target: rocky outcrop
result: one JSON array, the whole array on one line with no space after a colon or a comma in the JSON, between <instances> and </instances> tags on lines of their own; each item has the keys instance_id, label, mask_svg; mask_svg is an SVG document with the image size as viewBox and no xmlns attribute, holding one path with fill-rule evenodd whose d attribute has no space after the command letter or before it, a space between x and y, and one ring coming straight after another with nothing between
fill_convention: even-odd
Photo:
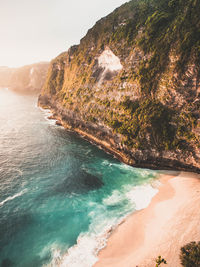
<instances>
[{"instance_id":1,"label":"rocky outcrop","mask_svg":"<svg viewBox=\"0 0 200 267\"><path fill-rule=\"evenodd\" d=\"M121 160L131 165L152 168L183 169L193 171L200 171L200 146L199 123L200 115L199 111L200 105L200 72L199 33L200 20L198 14L200 10L200 5L198 1L189 1L183 0L177 1L139 0L127 2L108 16L98 21L82 40L78 46L73 46L68 52L64 52L51 62L46 80L39 99L39 104L44 107L51 108L64 126L77 132L96 143L101 145L107 150L114 154Z\"/></svg>"},{"instance_id":2,"label":"rocky outcrop","mask_svg":"<svg viewBox=\"0 0 200 267\"><path fill-rule=\"evenodd\" d=\"M14 68L2 67L0 69L0 86L3 87L7 87L17 92L38 93L40 92L43 85L46 77L49 64L50 63L44 62L40 62L42 63L38 63L18 68Z\"/></svg>"}]
</instances>

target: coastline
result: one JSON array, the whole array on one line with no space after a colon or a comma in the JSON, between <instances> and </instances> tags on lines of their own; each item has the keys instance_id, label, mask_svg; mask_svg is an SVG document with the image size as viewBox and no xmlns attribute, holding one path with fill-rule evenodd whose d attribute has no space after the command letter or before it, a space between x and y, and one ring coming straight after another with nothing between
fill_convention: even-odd
<instances>
[{"instance_id":1,"label":"coastline","mask_svg":"<svg viewBox=\"0 0 200 267\"><path fill-rule=\"evenodd\" d=\"M129 158L125 153L119 151L113 147L108 142L101 140L93 135L88 133L85 131L76 127L75 128L70 125L64 120L63 120L61 116L55 114L55 111L51 109L53 108L44 107L40 107L43 109L49 109L52 113L53 114L49 117L48 118L49 120L53 120L57 121L54 123L59 126L63 126L65 129L73 132L77 134L86 140L93 143L94 144L101 147L105 151L111 154L117 158L120 161L128 165L133 166L134 164L134 160Z\"/></svg>"},{"instance_id":2,"label":"coastline","mask_svg":"<svg viewBox=\"0 0 200 267\"><path fill-rule=\"evenodd\" d=\"M170 171L161 171L159 180L161 184L159 191L153 199L147 208L137 211L125 218L122 222L109 232L109 236L104 247L99 249L96 254L99 259L96 263L89 266L98 267L151 267L155 265L155 259L160 255L166 259L169 266L181 267L179 259L180 248L191 241L200 241L200 233L198 225L200 218L198 203L200 202L200 175L195 173L172 171L172 167ZM101 146L106 151L111 153L123 162L133 166L132 164L126 162L112 151L109 150L110 146L106 149L107 143L101 140L79 128L72 127L64 120L59 116L54 114L50 119L57 120L59 125L78 134L89 141ZM65 266L62 263L58 266ZM181 212L177 212L180 208ZM194 217L191 221L189 220Z\"/></svg>"},{"instance_id":3,"label":"coastline","mask_svg":"<svg viewBox=\"0 0 200 267\"><path fill-rule=\"evenodd\" d=\"M155 259L160 255L166 259L169 267L176 266L181 267L179 259L180 248L184 245L192 241L200 241L200 228L199 224L200 218L199 206L200 200L200 175L192 173L181 172L177 176L164 174L161 174L159 192L153 198L148 207L131 215L121 224L115 229L109 238L106 247L99 252L98 256L99 260L93 267L151 267L155 265Z\"/></svg>"},{"instance_id":4,"label":"coastline","mask_svg":"<svg viewBox=\"0 0 200 267\"><path fill-rule=\"evenodd\" d=\"M189 242L200 240L200 233L198 231L198 221L200 221L200 216L198 206L200 199L199 193L200 191L200 175L194 173L190 173L173 171L160 171L160 175L158 179L160 186L154 185L159 191L152 199L147 208L137 211L132 214L128 215L118 224L106 233L106 240L100 242L101 246L98 245L92 253L92 258L93 264L83 266L104 267L137 267L151 267L155 265L155 259L160 255L166 259L169 266L182 267L178 265L179 259L180 248ZM59 258L55 258L58 266L65 266L68 255L68 253ZM70 249L70 254L73 254L73 249L79 249L82 242L82 237L75 246ZM53 115L50 119L58 120L64 128L68 128L66 123ZM77 128L77 133L85 137L83 132ZM93 137L87 136L88 140L92 141ZM69 130L75 131L69 125ZM189 203L188 199L193 200ZM177 212L180 208L181 212ZM194 220L189 220L194 217ZM74 266L79 266L75 264Z\"/></svg>"},{"instance_id":5,"label":"coastline","mask_svg":"<svg viewBox=\"0 0 200 267\"><path fill-rule=\"evenodd\" d=\"M143 160L138 159L136 154L134 158L127 152L117 148L114 143L114 140L111 138L108 140L86 130L86 128L82 128L75 124L74 125L70 124L62 114L58 112L57 108L49 104L44 105L39 96L38 106L42 109L51 111L51 116L48 117L49 120L56 120L55 124L59 126L63 126L67 130L68 130L77 134L86 140L102 148L106 152L111 154L115 157L120 161L126 164L136 168L141 168L154 170L179 171L191 172L200 173L200 168L197 166L192 166L194 165L184 163L175 159L171 159L170 157L160 159L158 155L154 158L149 155L145 155Z\"/></svg>"}]
</instances>

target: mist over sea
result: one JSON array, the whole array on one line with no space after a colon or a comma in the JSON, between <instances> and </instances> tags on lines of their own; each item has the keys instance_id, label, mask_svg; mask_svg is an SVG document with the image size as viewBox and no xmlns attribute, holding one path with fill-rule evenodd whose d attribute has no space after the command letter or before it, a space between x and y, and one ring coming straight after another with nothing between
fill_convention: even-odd
<instances>
[{"instance_id":1,"label":"mist over sea","mask_svg":"<svg viewBox=\"0 0 200 267\"><path fill-rule=\"evenodd\" d=\"M123 218L132 212L146 207L157 190L153 186L157 172L149 170L133 168L121 163L112 156L73 133L55 125L55 121L47 120L49 113L37 107L37 97L30 95L20 95L5 89L0 89L0 266L26 267L51 266L90 267L97 259L97 251L104 246L111 229L117 225Z\"/></svg>"}]
</instances>

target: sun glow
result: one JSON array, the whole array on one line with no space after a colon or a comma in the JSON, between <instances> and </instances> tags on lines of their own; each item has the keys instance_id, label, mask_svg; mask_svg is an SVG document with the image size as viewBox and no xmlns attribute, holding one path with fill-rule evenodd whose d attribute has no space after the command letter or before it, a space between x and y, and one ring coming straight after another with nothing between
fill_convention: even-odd
<instances>
[{"instance_id":1,"label":"sun glow","mask_svg":"<svg viewBox=\"0 0 200 267\"><path fill-rule=\"evenodd\" d=\"M97 20L111 12L115 8L126 2L126 0L94 0L84 0L86 1L77 0L73 1L65 0L56 1L52 0L38 0L32 1L20 0L16 1L10 0L5 1L0 0L0 34L1 38L0 49L0 66L18 67L24 65L42 61L49 61L62 52L67 50L70 46L79 43L80 39L86 34L87 30L93 26Z\"/></svg>"}]
</instances>

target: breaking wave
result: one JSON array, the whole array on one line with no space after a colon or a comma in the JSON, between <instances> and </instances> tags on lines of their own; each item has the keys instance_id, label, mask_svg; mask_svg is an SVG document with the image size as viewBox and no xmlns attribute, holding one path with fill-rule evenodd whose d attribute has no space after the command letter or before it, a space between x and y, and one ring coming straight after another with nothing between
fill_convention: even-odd
<instances>
[{"instance_id":1,"label":"breaking wave","mask_svg":"<svg viewBox=\"0 0 200 267\"><path fill-rule=\"evenodd\" d=\"M12 200L23 195L23 194L27 192L27 189L25 189L20 192L12 196L8 197L4 200L1 202L0 201L0 206L2 206L7 202Z\"/></svg>"},{"instance_id":2,"label":"breaking wave","mask_svg":"<svg viewBox=\"0 0 200 267\"><path fill-rule=\"evenodd\" d=\"M78 238L77 244L72 247L68 249L67 253L63 255L58 249L52 250L52 262L47 266L52 267L92 267L98 260L98 255L99 251L105 247L108 239L111 234L116 227L124 221L126 217L136 210L140 210L148 206L151 200L156 194L159 190L155 186L150 183L145 184L137 186L125 185L121 191L117 190L113 190L112 194L108 197L104 199L102 205L94 208L99 210L98 214L91 212L90 216L91 218L91 223L89 229L87 233L81 233ZM115 206L118 208L109 213L109 207L114 207ZM120 213L120 204L124 207L121 209L125 210L125 214L121 211ZM90 203L91 205L95 205L95 203Z\"/></svg>"}]
</instances>

